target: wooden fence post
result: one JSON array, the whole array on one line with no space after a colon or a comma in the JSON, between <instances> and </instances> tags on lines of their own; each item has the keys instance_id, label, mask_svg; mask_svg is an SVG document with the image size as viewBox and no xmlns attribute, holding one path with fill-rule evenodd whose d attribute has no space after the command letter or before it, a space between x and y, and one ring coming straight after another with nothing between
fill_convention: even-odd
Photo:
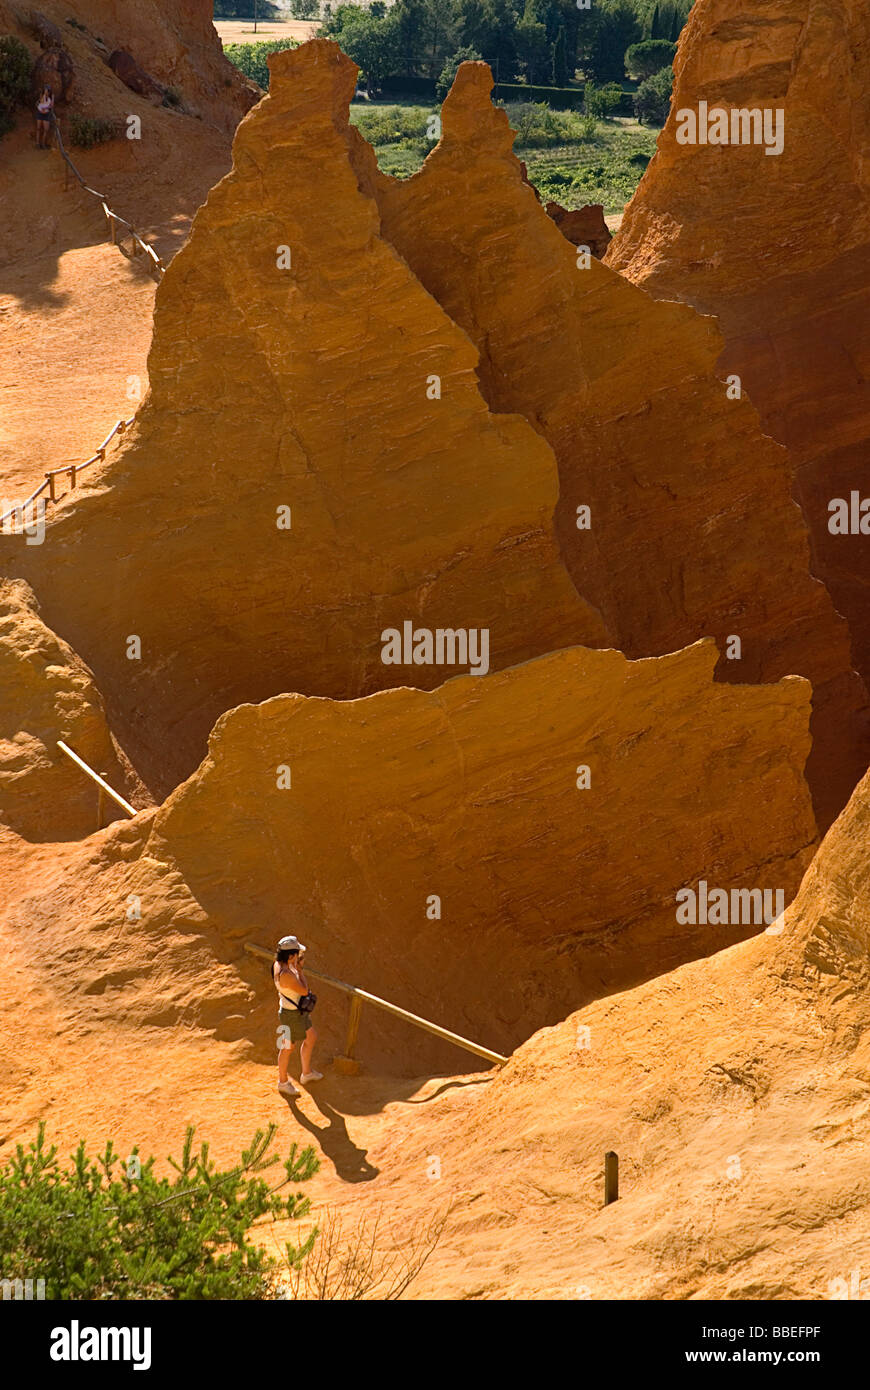
<instances>
[{"instance_id":1,"label":"wooden fence post","mask_svg":"<svg viewBox=\"0 0 870 1390\"><path fill-rule=\"evenodd\" d=\"M617 1200L619 1196L618 1183L618 1156L613 1150L605 1153L605 1166L604 1173L605 1183L604 1206L608 1205Z\"/></svg>"},{"instance_id":2,"label":"wooden fence post","mask_svg":"<svg viewBox=\"0 0 870 1390\"><path fill-rule=\"evenodd\" d=\"M334 1060L335 1070L342 1074L354 1075L359 1073L360 1065L354 1055L359 1029L362 1007L362 999L354 993L350 999L350 1003L345 1054L336 1056Z\"/></svg>"}]
</instances>

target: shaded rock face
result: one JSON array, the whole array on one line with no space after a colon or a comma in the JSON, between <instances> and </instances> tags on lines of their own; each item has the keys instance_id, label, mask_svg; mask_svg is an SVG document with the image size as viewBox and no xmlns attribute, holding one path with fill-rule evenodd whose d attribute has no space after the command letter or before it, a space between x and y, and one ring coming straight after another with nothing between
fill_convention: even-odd
<instances>
[{"instance_id":1,"label":"shaded rock face","mask_svg":"<svg viewBox=\"0 0 870 1390\"><path fill-rule=\"evenodd\" d=\"M587 205L582 208L574 210L566 209L556 202L550 201L546 203L546 212L569 242L576 246L588 246L592 254L599 259L604 256L612 239L612 235L605 221L603 205L597 204Z\"/></svg>"},{"instance_id":2,"label":"shaded rock face","mask_svg":"<svg viewBox=\"0 0 870 1390\"><path fill-rule=\"evenodd\" d=\"M673 656L632 663L616 652L564 651L485 678L452 679L437 691L390 690L363 700L339 702L289 695L232 711L216 724L206 761L154 816L112 830L79 880L82 930L69 943L82 983L112 967L102 955L126 952L125 995L113 1006L150 1022L155 1008L150 961L185 949L191 934L206 938L214 957L239 971L229 991L194 988L184 1002L185 1016L229 1038L248 1039L270 1061L275 1002L266 967L242 952L245 939L268 946L291 926L308 942L312 967L354 983L502 1052L584 1001L618 990L762 929L753 923L678 923L675 894L715 874L715 886L779 889L789 902L813 846L815 828L802 770L808 746L809 687L797 678L754 689L714 683L715 647L705 642ZM474 1063L426 1035L367 1009L364 1040L367 1064L406 1074ZM317 1024L327 1050L343 1044L346 1002L324 985ZM59 885L37 913L47 933L66 899ZM123 908L132 894L141 906L141 920L130 924ZM590 786L577 787L580 763L590 770ZM246 980L248 1000L228 1006ZM616 852L630 837L631 855Z\"/></svg>"},{"instance_id":3,"label":"shaded rock face","mask_svg":"<svg viewBox=\"0 0 870 1390\"><path fill-rule=\"evenodd\" d=\"M870 132L870 11L863 0L776 0L755 14L737 0L697 0L681 40L671 117L608 256L608 263L660 298L683 300L718 316L726 344L720 370L739 373L769 433L789 448L795 489L812 535L814 572L822 577L850 626L855 663L866 680L870 672L870 536L830 533L831 499L870 496L866 466L870 429L870 179L866 155ZM779 156L767 156L759 146L706 146L677 143L677 113L703 101L737 107L781 109L784 113L784 148Z\"/></svg>"},{"instance_id":4,"label":"shaded rock face","mask_svg":"<svg viewBox=\"0 0 870 1390\"><path fill-rule=\"evenodd\" d=\"M489 633L488 667L496 670L570 644L607 645L608 633L597 611L578 596L561 561L552 525L559 483L553 452L522 417L492 414L479 390L476 348L424 289L379 231L377 205L359 187L348 154L347 109L357 70L332 43L318 42L273 60L273 91L237 131L233 171L213 191L158 290L149 372L151 392L121 450L74 502L51 514L40 555L7 539L1 557L12 573L32 576L46 615L93 666L120 735L131 735L149 770L162 769L164 790L197 765L214 719L232 705L289 690L344 698L399 684L438 686L456 669L409 659L386 665L384 633L391 629ZM128 656L130 637L141 639L141 658Z\"/></svg>"},{"instance_id":5,"label":"shaded rock face","mask_svg":"<svg viewBox=\"0 0 870 1390\"><path fill-rule=\"evenodd\" d=\"M528 1042L461 1111L401 1137L405 1184L390 1174L403 1221L412 1222L419 1208L413 1178L431 1152L441 1155L442 1172L458 1174L457 1188L475 1193L474 1219L492 1241L455 1229L417 1296L460 1297L485 1283L501 1297L575 1297L579 1269L589 1298L826 1300L865 1297L870 1214L866 1174L866 1080L870 1055L870 775L863 780L813 861L779 934L765 934L613 998L598 1001ZM517 1206L508 1175L532 1170L544 1199L511 1231L508 1216ZM605 1211L601 1206L601 1156L617 1135L621 1164L620 1201ZM544 1220L548 1231L545 1256L528 1236ZM673 1203L674 1173L679 1173L679 1203Z\"/></svg>"},{"instance_id":6,"label":"shaded rock face","mask_svg":"<svg viewBox=\"0 0 870 1390\"><path fill-rule=\"evenodd\" d=\"M402 183L379 174L371 148L354 132L355 157L362 185L377 197L383 231L421 281L479 348L481 386L492 410L521 412L554 449L561 473L557 528L566 564L580 592L600 609L617 646L631 656L659 654L711 634L720 644L719 679L738 682L774 680L794 671L810 678L814 685L813 751L807 770L821 826L827 826L841 808L869 761L867 692L851 668L849 634L823 586L811 577L806 529L792 497L787 454L760 431L757 414L747 398L731 399L716 364L723 345L714 323L682 305L659 303L597 260L581 269L577 256L534 198L514 155L507 116L490 104L491 74L484 63L462 65L442 113L442 139L416 178ZM740 659L727 656L731 636L740 637ZM589 529L577 529L582 505L590 508Z\"/></svg>"},{"instance_id":7,"label":"shaded rock face","mask_svg":"<svg viewBox=\"0 0 870 1390\"><path fill-rule=\"evenodd\" d=\"M108 58L108 65L129 89L148 98L155 97L162 99L164 89L140 67L131 54L122 50L116 50Z\"/></svg>"},{"instance_id":8,"label":"shaded rock face","mask_svg":"<svg viewBox=\"0 0 870 1390\"><path fill-rule=\"evenodd\" d=\"M45 49L35 61L31 77L31 91L33 98L37 100L46 86L51 88L56 102L68 103L73 95L75 84L75 67L70 54L62 47Z\"/></svg>"},{"instance_id":9,"label":"shaded rock face","mask_svg":"<svg viewBox=\"0 0 870 1390\"><path fill-rule=\"evenodd\" d=\"M64 46L63 36L60 28L39 11L33 10L29 14L28 25L39 41L41 48L45 49Z\"/></svg>"},{"instance_id":10,"label":"shaded rock face","mask_svg":"<svg viewBox=\"0 0 870 1390\"><path fill-rule=\"evenodd\" d=\"M247 80L225 57L212 21L213 0L174 0L171 5L162 0L68 0L46 0L39 14L52 30L60 31L65 45L76 46L83 38L102 57L119 49L133 55L137 65L162 87L173 86L182 94L186 107L202 115L205 120L229 134L242 116L259 98L259 89ZM6 0L0 0L0 20L6 7ZM90 85L85 95L93 99L94 92ZM67 24L70 19L76 20L80 28ZM14 6L8 5L10 17L14 17Z\"/></svg>"},{"instance_id":11,"label":"shaded rock face","mask_svg":"<svg viewBox=\"0 0 870 1390\"><path fill-rule=\"evenodd\" d=\"M27 839L56 841L86 836L98 828L98 789L56 746L61 738L117 788L128 785L128 769L120 759L107 727L103 704L90 672L70 648L43 624L28 586L20 582L0 582L0 821ZM111 803L106 808L106 821L119 814Z\"/></svg>"}]
</instances>

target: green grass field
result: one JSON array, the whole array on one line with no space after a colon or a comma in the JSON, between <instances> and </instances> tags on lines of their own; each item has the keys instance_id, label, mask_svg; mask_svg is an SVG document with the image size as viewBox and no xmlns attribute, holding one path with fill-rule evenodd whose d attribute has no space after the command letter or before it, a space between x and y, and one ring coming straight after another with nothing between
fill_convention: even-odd
<instances>
[{"instance_id":1,"label":"green grass field","mask_svg":"<svg viewBox=\"0 0 870 1390\"><path fill-rule=\"evenodd\" d=\"M525 103L506 107L512 127L518 131L515 152L527 164L529 176L545 201L552 199L571 209L590 203L603 203L606 215L622 213L655 150L658 131L627 118L596 120L571 112L554 111L544 106ZM381 170L394 177L406 178L417 172L435 141L426 136L427 123L438 108L409 103L355 102L351 108L351 119L375 149Z\"/></svg>"}]
</instances>

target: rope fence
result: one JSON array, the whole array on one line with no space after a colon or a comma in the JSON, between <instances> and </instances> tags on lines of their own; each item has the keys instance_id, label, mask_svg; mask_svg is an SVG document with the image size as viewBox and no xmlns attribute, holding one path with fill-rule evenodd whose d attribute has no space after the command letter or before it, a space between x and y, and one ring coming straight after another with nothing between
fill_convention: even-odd
<instances>
[{"instance_id":1,"label":"rope fence","mask_svg":"<svg viewBox=\"0 0 870 1390\"><path fill-rule=\"evenodd\" d=\"M104 460L108 446L114 438L132 424L134 416L126 420L119 420L92 457L80 463L68 465L47 471L41 484L30 496L7 511L0 516L0 530L8 520L12 519L12 530L6 534L14 534L16 527L16 517L19 529L23 529L27 521L27 508L34 506L34 518L38 515L38 500L44 493L48 492L45 505L49 502L55 503L68 493L58 494L57 478L66 475L70 478L70 491L77 486L79 473L96 462Z\"/></svg>"},{"instance_id":2,"label":"rope fence","mask_svg":"<svg viewBox=\"0 0 870 1390\"><path fill-rule=\"evenodd\" d=\"M13 523L9 535L26 527L28 508L34 507L34 520L38 515L38 500L47 492L46 502L55 503L68 493L58 494L57 477L68 476L71 490L77 486L79 472L95 463L104 460L107 447L115 436L123 432L132 422L132 417L127 420L120 419L92 457L82 462L47 471L42 482L29 497L0 515L0 532L9 520ZM59 151L67 167L84 191L98 200L106 218L110 240L113 245L119 245L118 229L124 228L134 244L134 254L143 254L148 258L150 271L159 281L165 272L165 265L153 247L141 237L130 222L112 210L103 194L88 185L66 151L55 113L51 112L51 120Z\"/></svg>"},{"instance_id":3,"label":"rope fence","mask_svg":"<svg viewBox=\"0 0 870 1390\"><path fill-rule=\"evenodd\" d=\"M114 212L109 206L105 196L87 184L71 159L65 148L55 113L51 112L52 125L57 141L58 149L67 166L85 192L98 199L107 220L110 239L113 245L118 245L117 227L125 227L134 245L134 254L145 254L150 263L149 269L159 282L165 271L165 265L152 246L140 236L131 223Z\"/></svg>"}]
</instances>

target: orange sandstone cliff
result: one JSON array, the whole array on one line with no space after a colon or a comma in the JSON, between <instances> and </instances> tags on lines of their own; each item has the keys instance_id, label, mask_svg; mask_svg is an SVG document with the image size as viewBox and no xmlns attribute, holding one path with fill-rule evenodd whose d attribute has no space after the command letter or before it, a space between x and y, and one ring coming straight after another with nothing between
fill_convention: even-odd
<instances>
[{"instance_id":1,"label":"orange sandstone cliff","mask_svg":"<svg viewBox=\"0 0 870 1390\"><path fill-rule=\"evenodd\" d=\"M491 413L476 377L478 352L379 233L377 205L359 187L348 157L347 110L357 71L333 44L317 42L275 58L272 93L238 127L232 172L213 190L158 290L149 371L151 391L120 451L49 518L45 545L31 549L7 539L0 554L6 572L30 578L47 620L91 665L125 746L163 792L198 763L213 721L232 705L289 690L344 698L403 683L436 686L449 674L442 665L384 665L382 632L410 623L421 628L489 630L489 666L500 669L561 646L612 644L600 614L577 594L561 562L553 527L559 477L551 449L521 416ZM141 643L141 658L129 654L133 637Z\"/></svg>"},{"instance_id":2,"label":"orange sandstone cliff","mask_svg":"<svg viewBox=\"0 0 870 1390\"><path fill-rule=\"evenodd\" d=\"M851 669L849 634L823 586L810 576L807 531L790 495L791 476L786 453L761 433L756 412L747 399L730 399L716 363L723 346L715 324L683 306L659 303L593 258L582 259L558 232L525 183L505 113L490 104L491 75L485 63L463 64L442 110L443 137L418 175L403 182L379 174L371 149L356 135L355 156L362 182L378 200L384 234L479 349L481 386L492 410L520 412L551 445L559 463L560 491L557 524L563 558L579 590L600 608L617 645L632 656L659 654L708 635L716 636L722 653L717 676L728 681L773 680L792 672L809 676L814 686L813 751L807 771L823 826L837 814L870 760L867 691ZM736 635L742 647L736 660L728 641Z\"/></svg>"},{"instance_id":3,"label":"orange sandstone cliff","mask_svg":"<svg viewBox=\"0 0 870 1390\"><path fill-rule=\"evenodd\" d=\"M245 955L244 941L270 946L287 926L312 939L313 965L500 1051L509 1051L544 1023L555 1023L582 1002L614 992L764 928L760 915L741 923L693 920L678 912L680 890L761 888L790 902L814 846L815 826L802 770L808 746L809 686L800 679L740 689L713 681L716 649L709 641L670 656L629 663L619 652L563 651L484 678L459 677L432 691L395 689L348 702L289 695L231 710L214 727L205 763L157 809L92 837L43 885L38 877L12 896L5 922L11 932L27 930L36 961L50 939L63 974L65 999L95 1026L110 1028L132 1018L156 1027L174 1023L169 998L187 1022L272 1059L275 1000L266 965ZM456 1049L371 1010L366 1025L365 1060L401 1076L457 1066ZM321 1032L325 1052L341 1050L344 1002L325 987ZM210 983L192 986L190 960Z\"/></svg>"},{"instance_id":4,"label":"orange sandstone cliff","mask_svg":"<svg viewBox=\"0 0 870 1390\"><path fill-rule=\"evenodd\" d=\"M856 665L866 679L870 671L870 533L831 533L831 501L870 500L866 464L870 435L870 181L866 156L870 132L870 11L864 0L774 0L748 7L739 0L697 0L680 43L671 116L607 258L608 264L661 299L680 299L718 318L726 344L719 371L739 375L769 433L789 449L796 492L812 536L814 572L824 579L836 606L849 622ZM727 109L782 111L783 152L768 156L760 144L706 145L677 142L679 112L698 109L700 101Z\"/></svg>"}]
</instances>

